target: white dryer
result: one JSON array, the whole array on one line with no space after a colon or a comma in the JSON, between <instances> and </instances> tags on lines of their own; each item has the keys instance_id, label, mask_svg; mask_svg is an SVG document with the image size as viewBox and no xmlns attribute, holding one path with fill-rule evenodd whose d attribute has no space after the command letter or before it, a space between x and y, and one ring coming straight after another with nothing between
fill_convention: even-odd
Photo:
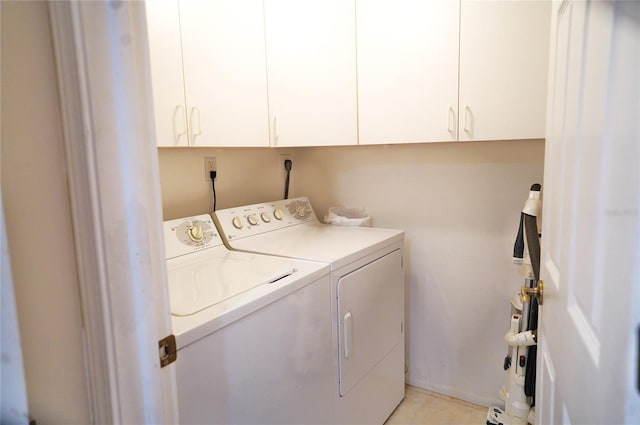
<instances>
[{"instance_id":1,"label":"white dryer","mask_svg":"<svg viewBox=\"0 0 640 425\"><path fill-rule=\"evenodd\" d=\"M227 247L236 250L323 262L331 266L331 299L332 345L334 357L334 383L333 392L335 411L335 423L343 424L366 423L383 423L404 397L404 295L403 248L404 232L399 230L357 227L342 227L323 224L319 222L308 200L304 197L220 210L212 215Z\"/></svg>"},{"instance_id":2,"label":"white dryer","mask_svg":"<svg viewBox=\"0 0 640 425\"><path fill-rule=\"evenodd\" d=\"M209 214L164 222L164 229L172 329L177 343L176 376L179 420L181 424L231 423L236 424L308 424L329 423L333 420L332 379L331 325L327 315L330 294L329 267L320 263L230 251L224 246Z\"/></svg>"}]
</instances>

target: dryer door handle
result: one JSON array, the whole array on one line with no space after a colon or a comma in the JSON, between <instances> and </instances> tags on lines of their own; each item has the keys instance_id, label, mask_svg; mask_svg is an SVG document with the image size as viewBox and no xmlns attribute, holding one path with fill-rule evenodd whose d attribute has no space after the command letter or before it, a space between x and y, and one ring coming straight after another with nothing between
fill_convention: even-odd
<instances>
[{"instance_id":1,"label":"dryer door handle","mask_svg":"<svg viewBox=\"0 0 640 425\"><path fill-rule=\"evenodd\" d=\"M344 316L343 320L344 350L344 357L349 358L352 353L352 345L353 341L352 337L353 329L353 321L352 317L351 312L347 312Z\"/></svg>"}]
</instances>

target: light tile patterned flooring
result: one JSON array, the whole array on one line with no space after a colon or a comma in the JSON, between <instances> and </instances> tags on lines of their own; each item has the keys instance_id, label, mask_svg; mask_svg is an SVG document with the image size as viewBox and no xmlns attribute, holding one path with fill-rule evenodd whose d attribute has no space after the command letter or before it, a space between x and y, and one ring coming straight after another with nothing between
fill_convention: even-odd
<instances>
[{"instance_id":1,"label":"light tile patterned flooring","mask_svg":"<svg viewBox=\"0 0 640 425\"><path fill-rule=\"evenodd\" d=\"M468 425L475 424L482 425L486 424L487 407L481 406L407 385L404 399L384 424L389 425Z\"/></svg>"}]
</instances>

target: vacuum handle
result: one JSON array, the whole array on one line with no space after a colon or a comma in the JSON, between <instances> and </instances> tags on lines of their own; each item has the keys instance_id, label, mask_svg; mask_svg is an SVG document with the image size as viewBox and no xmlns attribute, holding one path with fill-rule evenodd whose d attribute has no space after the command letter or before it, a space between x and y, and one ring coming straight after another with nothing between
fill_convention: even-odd
<instances>
[{"instance_id":1,"label":"vacuum handle","mask_svg":"<svg viewBox=\"0 0 640 425\"><path fill-rule=\"evenodd\" d=\"M535 279L540 280L540 263L541 259L540 246L540 242L538 234L537 222L536 217L524 213L524 224L527 247L529 251L529 255Z\"/></svg>"},{"instance_id":2,"label":"vacuum handle","mask_svg":"<svg viewBox=\"0 0 640 425\"><path fill-rule=\"evenodd\" d=\"M516 239L514 243L513 254L513 262L519 264L522 262L524 255L524 213L520 213L520 222Z\"/></svg>"}]
</instances>

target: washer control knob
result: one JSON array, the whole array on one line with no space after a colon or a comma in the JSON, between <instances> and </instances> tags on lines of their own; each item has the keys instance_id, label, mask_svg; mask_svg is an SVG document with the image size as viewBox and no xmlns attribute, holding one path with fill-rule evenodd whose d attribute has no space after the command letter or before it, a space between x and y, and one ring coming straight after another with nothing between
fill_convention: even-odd
<instances>
[{"instance_id":1,"label":"washer control knob","mask_svg":"<svg viewBox=\"0 0 640 425\"><path fill-rule=\"evenodd\" d=\"M237 229L241 229L243 226L242 222L240 218L240 217L237 216L233 218L232 222L233 226Z\"/></svg>"},{"instance_id":2,"label":"washer control knob","mask_svg":"<svg viewBox=\"0 0 640 425\"><path fill-rule=\"evenodd\" d=\"M258 221L255 215L252 214L247 217L247 221L248 221L250 225L257 225L258 223Z\"/></svg>"},{"instance_id":3,"label":"washer control knob","mask_svg":"<svg viewBox=\"0 0 640 425\"><path fill-rule=\"evenodd\" d=\"M187 231L187 234L190 239L195 242L202 242L204 238L204 233L201 225L197 224L190 226Z\"/></svg>"},{"instance_id":4,"label":"washer control knob","mask_svg":"<svg viewBox=\"0 0 640 425\"><path fill-rule=\"evenodd\" d=\"M268 223L271 221L271 220L267 213L266 212L262 212L260 216L263 222Z\"/></svg>"},{"instance_id":5,"label":"washer control knob","mask_svg":"<svg viewBox=\"0 0 640 425\"><path fill-rule=\"evenodd\" d=\"M273 213L275 218L278 220L282 220L283 218L283 214L281 209L280 208L276 208Z\"/></svg>"}]
</instances>

